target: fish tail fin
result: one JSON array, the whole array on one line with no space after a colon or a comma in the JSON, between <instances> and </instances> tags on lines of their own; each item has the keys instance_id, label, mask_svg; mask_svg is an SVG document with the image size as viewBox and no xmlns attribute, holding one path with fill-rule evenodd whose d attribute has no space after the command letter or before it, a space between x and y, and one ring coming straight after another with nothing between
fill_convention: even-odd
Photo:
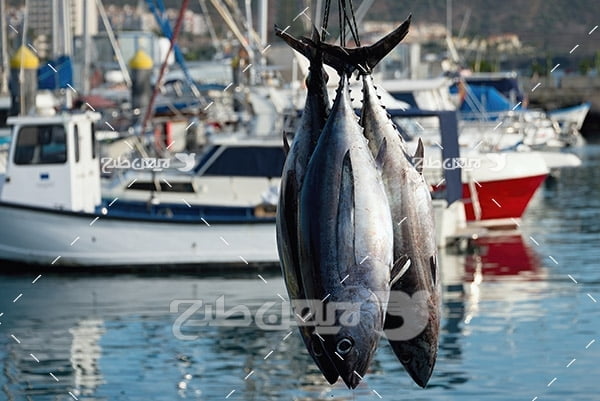
<instances>
[{"instance_id":1,"label":"fish tail fin","mask_svg":"<svg viewBox=\"0 0 600 401\"><path fill-rule=\"evenodd\" d=\"M293 36L286 32L287 28L283 30L275 24L275 34L282 39L293 49L297 51L307 58L307 59L311 60L315 57L317 52L315 46Z\"/></svg>"},{"instance_id":2,"label":"fish tail fin","mask_svg":"<svg viewBox=\"0 0 600 401\"><path fill-rule=\"evenodd\" d=\"M405 38L409 31L412 15L409 15L407 19L403 23L390 33L372 45L365 48L365 65L371 70Z\"/></svg>"},{"instance_id":3,"label":"fish tail fin","mask_svg":"<svg viewBox=\"0 0 600 401\"><path fill-rule=\"evenodd\" d=\"M342 71L350 74L356 70L364 74L369 74L377 64L397 46L408 33L412 16L410 15L405 21L393 31L372 45L353 48L346 48L341 46L324 43L320 43L320 47L325 52L324 57L324 62L339 71Z\"/></svg>"}]
</instances>

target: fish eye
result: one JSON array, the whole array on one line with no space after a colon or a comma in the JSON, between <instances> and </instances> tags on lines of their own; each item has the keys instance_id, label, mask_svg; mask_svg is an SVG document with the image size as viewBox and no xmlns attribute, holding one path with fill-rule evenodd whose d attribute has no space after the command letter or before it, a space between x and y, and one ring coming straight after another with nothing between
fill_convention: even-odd
<instances>
[{"instance_id":1,"label":"fish eye","mask_svg":"<svg viewBox=\"0 0 600 401\"><path fill-rule=\"evenodd\" d=\"M353 342L351 339L347 338L343 338L337 342L336 347L337 352L341 355L345 355L349 353L353 346Z\"/></svg>"}]
</instances>

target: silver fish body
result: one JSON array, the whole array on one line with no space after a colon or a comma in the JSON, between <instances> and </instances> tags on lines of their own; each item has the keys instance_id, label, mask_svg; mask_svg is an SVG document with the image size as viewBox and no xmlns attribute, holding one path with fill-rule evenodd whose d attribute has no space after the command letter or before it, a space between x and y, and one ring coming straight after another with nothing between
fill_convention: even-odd
<instances>
[{"instance_id":1,"label":"silver fish body","mask_svg":"<svg viewBox=\"0 0 600 401\"><path fill-rule=\"evenodd\" d=\"M393 235L390 212L381 177L351 105L347 79L343 77L332 110L308 166L301 191L299 207L300 226L299 237L302 280L306 297L314 301L310 312L318 314L322 305L330 312L329 307L334 306L335 325L317 327L321 347L334 365L347 386L355 388L367 370L377 346L383 327L389 290L393 248ZM343 319L349 314L356 317L352 324Z\"/></svg>"},{"instance_id":2,"label":"silver fish body","mask_svg":"<svg viewBox=\"0 0 600 401\"><path fill-rule=\"evenodd\" d=\"M424 388L431 377L437 356L441 309L441 288L439 270L437 263L437 251L430 190L422 175L413 164L414 160L407 155L405 145L396 128L379 101L371 76L363 76L363 106L361 116L361 122L372 153L377 152L383 141L387 144L387 151L383 159L382 174L394 224L394 260L399 260L408 269L392 286L385 324L385 333L396 355L415 382ZM420 143L421 160L415 162L422 162L422 144Z\"/></svg>"},{"instance_id":3,"label":"silver fish body","mask_svg":"<svg viewBox=\"0 0 600 401\"><path fill-rule=\"evenodd\" d=\"M300 266L298 247L298 200L308 162L316 145L328 115L329 99L326 88L327 82L327 77L324 71L321 52L286 34L278 29L277 33L294 48L298 50L308 58L310 63L308 76L306 82L308 90L304 109L286 158L282 172L280 187L280 197L277 210L276 221L277 242L282 271L287 291L293 306L301 305L305 298L304 287L301 281ZM327 380L332 384L336 382L339 376L334 366L318 347L319 343L313 344L314 329L299 320L299 332L311 356ZM302 314L300 307L295 313Z\"/></svg>"}]
</instances>

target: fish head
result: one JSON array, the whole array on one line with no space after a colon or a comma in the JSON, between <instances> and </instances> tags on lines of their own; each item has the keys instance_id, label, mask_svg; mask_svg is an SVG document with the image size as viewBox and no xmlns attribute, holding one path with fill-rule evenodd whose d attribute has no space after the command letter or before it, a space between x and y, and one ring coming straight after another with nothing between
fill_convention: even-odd
<instances>
[{"instance_id":1,"label":"fish head","mask_svg":"<svg viewBox=\"0 0 600 401\"><path fill-rule=\"evenodd\" d=\"M385 334L396 356L413 380L421 387L425 387L432 375L437 357L438 349L441 312L441 287L435 250L425 252L433 256L414 255L414 266L411 266L412 271L405 275L407 282L402 284L403 277L393 286L389 296L385 321ZM408 292L408 288L418 290Z\"/></svg>"},{"instance_id":2,"label":"fish head","mask_svg":"<svg viewBox=\"0 0 600 401\"><path fill-rule=\"evenodd\" d=\"M385 324L385 333L396 356L413 380L421 387L426 386L432 374L437 359L440 317L439 302L437 294L422 290L410 295L402 291L391 291Z\"/></svg>"},{"instance_id":3,"label":"fish head","mask_svg":"<svg viewBox=\"0 0 600 401\"><path fill-rule=\"evenodd\" d=\"M366 373L377 347L383 328L385 310L379 298L367 288L357 286L345 287L342 295L336 298L345 302L330 302L327 306L327 311L335 315L335 323L332 334L322 336L323 340L320 345L331 361L342 379L349 388L356 388Z\"/></svg>"}]
</instances>

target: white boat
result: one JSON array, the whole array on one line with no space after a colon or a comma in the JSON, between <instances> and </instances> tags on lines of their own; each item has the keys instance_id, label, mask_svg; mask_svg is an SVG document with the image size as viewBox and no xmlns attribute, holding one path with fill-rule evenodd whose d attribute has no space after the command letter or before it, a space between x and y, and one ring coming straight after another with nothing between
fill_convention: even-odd
<instances>
[{"instance_id":1,"label":"white boat","mask_svg":"<svg viewBox=\"0 0 600 401\"><path fill-rule=\"evenodd\" d=\"M188 207L183 198L179 200L180 209L171 208L171 213L160 213L163 209L147 209L144 213L135 205L129 210L116 197L106 204L101 200L100 166L96 150L92 122L100 117L96 113L66 114L51 116L30 116L10 118L9 122L13 127L13 139L9 153L6 173L0 176L0 259L45 265L81 266L190 265L241 265L277 262L274 222L272 215L258 214L248 207Z\"/></svg>"},{"instance_id":2,"label":"white boat","mask_svg":"<svg viewBox=\"0 0 600 401\"><path fill-rule=\"evenodd\" d=\"M448 171L453 171L460 175L461 186L457 197L463 201L467 223L474 226L495 227L515 226L525 211L529 202L548 174L549 169L541 152L499 151L488 151L471 147L457 147L455 157L449 158L447 154L447 145L439 135L434 125L427 116L420 119L423 124L413 125L394 110L388 110L407 139L421 137L426 145L424 165L424 174L434 193L445 191ZM417 142L411 139L408 143L409 152L414 152Z\"/></svg>"},{"instance_id":3,"label":"white boat","mask_svg":"<svg viewBox=\"0 0 600 401\"><path fill-rule=\"evenodd\" d=\"M550 111L547 112L549 118L555 121L559 124L560 128L561 139L563 140L572 146L580 146L586 144L580 132L586 117L591 107L591 102L586 102L579 105Z\"/></svg>"},{"instance_id":4,"label":"white boat","mask_svg":"<svg viewBox=\"0 0 600 401\"><path fill-rule=\"evenodd\" d=\"M550 111L547 112L548 116L554 120L562 124L565 123L569 124L570 123L574 124L574 128L578 130L582 128L584 121L591 107L591 102L586 102L579 105L574 106Z\"/></svg>"},{"instance_id":5,"label":"white boat","mask_svg":"<svg viewBox=\"0 0 600 401\"><path fill-rule=\"evenodd\" d=\"M454 80L444 77L417 80L395 79L383 81L381 85L396 99L407 103L413 108L425 110L459 110L462 101L469 103L475 111L459 112L459 143L464 146L474 146L483 141L495 150L511 148L523 144L538 150L558 149L570 146L579 146L585 143L579 131L590 105L586 104L549 113L537 110L521 109L521 101L511 109L492 111L486 109L469 89L467 84L463 95L450 93ZM489 86L496 80L513 80L517 76L513 74L495 74L496 76L483 75L479 81ZM474 76L468 79L477 81Z\"/></svg>"},{"instance_id":6,"label":"white boat","mask_svg":"<svg viewBox=\"0 0 600 401\"><path fill-rule=\"evenodd\" d=\"M256 214L266 216L275 212L278 199L279 182L284 160L281 137L253 137L233 135L231 136L216 136L211 139L197 166L187 174L172 170L159 172L145 171L129 171L121 177L117 176L103 184L103 203L107 206L116 196L121 201L111 209L112 215L136 213L143 214L152 209L155 214L177 214L182 207L182 200L192 208L204 210L222 210L230 208L246 215ZM446 246L459 231L465 228L466 221L462 203L460 202L461 188L460 175L454 179L447 177L450 190L438 195L434 202L436 217L437 242L440 247ZM455 157L451 149L459 150L456 141L456 119L442 125L448 134L442 141L446 146L446 157ZM427 116L438 119L441 113L431 112ZM404 117L408 118L412 114L402 111ZM439 171L440 176L444 176L445 171ZM454 124L453 130L447 126Z\"/></svg>"}]
</instances>

